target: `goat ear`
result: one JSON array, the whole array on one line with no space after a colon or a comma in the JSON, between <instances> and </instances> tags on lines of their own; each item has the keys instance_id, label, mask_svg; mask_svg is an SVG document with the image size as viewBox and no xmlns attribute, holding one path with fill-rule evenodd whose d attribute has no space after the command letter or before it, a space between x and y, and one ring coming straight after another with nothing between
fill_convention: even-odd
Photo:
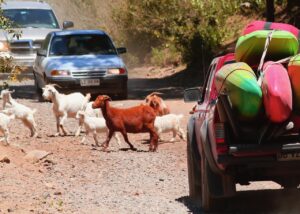
<instances>
[{"instance_id":1,"label":"goat ear","mask_svg":"<svg viewBox=\"0 0 300 214\"><path fill-rule=\"evenodd\" d=\"M112 100L109 96L105 95L103 95L103 100L107 100L112 101Z\"/></svg>"}]
</instances>

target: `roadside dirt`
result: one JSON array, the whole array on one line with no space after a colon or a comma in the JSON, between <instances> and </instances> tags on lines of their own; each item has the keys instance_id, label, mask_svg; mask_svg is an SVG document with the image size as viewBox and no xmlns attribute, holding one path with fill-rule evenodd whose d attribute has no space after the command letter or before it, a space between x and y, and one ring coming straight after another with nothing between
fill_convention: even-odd
<instances>
[{"instance_id":1,"label":"roadside dirt","mask_svg":"<svg viewBox=\"0 0 300 214\"><path fill-rule=\"evenodd\" d=\"M11 163L0 163L0 213L84 213L88 214L141 213L204 213L188 198L188 186L186 156L186 142L178 139L176 143L170 143L171 134L164 134L163 139L167 140L160 144L157 153L148 153L148 142L149 136L145 134L130 134L129 139L138 148L137 152L128 151L124 140L120 147L112 140L109 152L103 152L93 145L93 140L90 136L85 144L80 143L81 137L77 138L73 136L77 123L74 119L68 119L66 126L70 131L70 135L63 137L54 137L55 129L55 121L51 108L51 103L46 102L40 103L36 102L33 81L29 80L13 86L16 91L14 95L20 103L38 109L35 116L38 127L39 137L35 139L29 137L29 131L18 120L14 120L10 126L11 134L9 147L0 143L0 158L6 156ZM298 213L299 208L298 199L300 195L298 191L283 191L277 184L270 182L258 182L246 187L237 186L239 191L236 197L232 198L224 213ZM184 118L181 125L184 130L189 116L188 112L195 103L184 103L182 99L182 87L163 84L161 80L135 78L131 78L129 84L129 100L123 101L114 101L114 103L122 103L124 107L131 106L141 103L144 95L153 90L165 92L166 101L173 113L184 114ZM25 159L26 153L34 150L42 150L50 153L47 157L35 163ZM104 141L105 135L99 135L100 141Z\"/></svg>"}]
</instances>

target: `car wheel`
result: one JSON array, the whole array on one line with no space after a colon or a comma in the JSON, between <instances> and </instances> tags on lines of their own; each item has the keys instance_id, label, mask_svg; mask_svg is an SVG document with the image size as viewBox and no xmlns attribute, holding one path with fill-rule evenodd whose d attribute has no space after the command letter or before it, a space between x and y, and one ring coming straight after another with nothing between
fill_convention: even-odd
<instances>
[{"instance_id":1,"label":"car wheel","mask_svg":"<svg viewBox=\"0 0 300 214\"><path fill-rule=\"evenodd\" d=\"M45 101L42 95L43 92L41 88L39 87L36 75L34 73L34 80L35 88L37 99L39 102L43 102Z\"/></svg>"},{"instance_id":2,"label":"car wheel","mask_svg":"<svg viewBox=\"0 0 300 214\"><path fill-rule=\"evenodd\" d=\"M200 202L201 196L201 164L200 155L196 146L196 143L194 137L191 137L194 139L190 139L189 135L187 135L187 161L189 190L189 196L194 200L197 202Z\"/></svg>"},{"instance_id":3,"label":"car wheel","mask_svg":"<svg viewBox=\"0 0 300 214\"><path fill-rule=\"evenodd\" d=\"M128 91L127 86L128 85L124 86L123 91L118 95L118 99L125 100L128 98Z\"/></svg>"}]
</instances>

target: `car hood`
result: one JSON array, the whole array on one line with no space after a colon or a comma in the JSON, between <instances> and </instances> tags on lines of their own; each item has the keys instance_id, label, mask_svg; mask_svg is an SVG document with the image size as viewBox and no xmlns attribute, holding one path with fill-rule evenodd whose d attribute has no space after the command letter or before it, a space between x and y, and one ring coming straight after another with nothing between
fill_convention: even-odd
<instances>
[{"instance_id":1,"label":"car hood","mask_svg":"<svg viewBox=\"0 0 300 214\"><path fill-rule=\"evenodd\" d=\"M44 40L46 36L49 32L61 30L59 29L55 29L37 28L19 28L14 30L16 30L16 32L21 32L21 36L20 36L19 40ZM15 40L18 38L13 38L14 33L8 33L8 32L4 30L0 30L0 41L9 40Z\"/></svg>"},{"instance_id":2,"label":"car hood","mask_svg":"<svg viewBox=\"0 0 300 214\"><path fill-rule=\"evenodd\" d=\"M84 55L80 56L69 56L49 57L44 60L46 71L50 71L55 69L60 70L92 70L101 69L116 68L120 68L125 67L123 61L119 56L115 55Z\"/></svg>"}]
</instances>

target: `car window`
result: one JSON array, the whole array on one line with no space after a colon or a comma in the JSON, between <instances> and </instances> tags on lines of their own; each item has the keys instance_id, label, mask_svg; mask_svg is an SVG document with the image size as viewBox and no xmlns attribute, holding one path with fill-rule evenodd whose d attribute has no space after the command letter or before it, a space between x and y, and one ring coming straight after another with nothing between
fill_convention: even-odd
<instances>
[{"instance_id":1,"label":"car window","mask_svg":"<svg viewBox=\"0 0 300 214\"><path fill-rule=\"evenodd\" d=\"M52 41L49 54L50 56L73 55L85 55L92 54L96 55L101 54L106 55L117 54L116 50L113 44L110 39L107 35L102 35L96 34L92 35L81 34L79 35L71 35L55 36Z\"/></svg>"},{"instance_id":2,"label":"car window","mask_svg":"<svg viewBox=\"0 0 300 214\"><path fill-rule=\"evenodd\" d=\"M208 69L207 75L208 74L204 83L202 94L202 103L206 98L208 95L209 97L211 83L211 79L214 75L212 74L216 66L216 63L213 62Z\"/></svg>"},{"instance_id":3,"label":"car window","mask_svg":"<svg viewBox=\"0 0 300 214\"><path fill-rule=\"evenodd\" d=\"M13 27L18 28L50 28L52 29L59 28L58 22L57 21L52 10L38 9L7 9L3 11L3 15L13 21Z\"/></svg>"}]
</instances>

